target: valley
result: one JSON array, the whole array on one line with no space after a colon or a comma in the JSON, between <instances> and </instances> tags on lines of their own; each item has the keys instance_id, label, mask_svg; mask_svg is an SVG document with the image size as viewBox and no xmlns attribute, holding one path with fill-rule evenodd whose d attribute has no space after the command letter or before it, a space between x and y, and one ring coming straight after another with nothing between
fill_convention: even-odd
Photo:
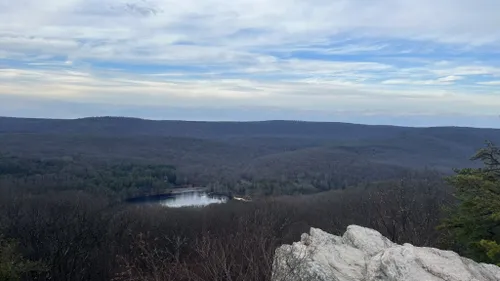
<instances>
[{"instance_id":1,"label":"valley","mask_svg":"<svg viewBox=\"0 0 500 281\"><path fill-rule=\"evenodd\" d=\"M479 261L490 262L495 261L479 250L466 247L469 236L459 238L447 224L452 216L449 210L460 211L457 193L471 187L495 186L497 175L488 166L499 154L495 146L485 146L486 142L500 143L500 130L453 127L420 128L348 124L281 121L253 122L191 122L102 117L67 120L0 118L0 248L15 249L21 280L129 281L174 280L184 281L225 280L258 281L271 279L274 252L282 245L297 241L314 226L334 235L344 232L347 226L354 224L375 229L394 243L453 250ZM475 212L464 211L457 219L469 219ZM473 217L468 223L481 223L484 217ZM493 192L482 197L497 203ZM485 229L494 223L488 222L477 229ZM24 269L24 263L38 265ZM470 160L479 151L477 161Z\"/></svg>"}]
</instances>

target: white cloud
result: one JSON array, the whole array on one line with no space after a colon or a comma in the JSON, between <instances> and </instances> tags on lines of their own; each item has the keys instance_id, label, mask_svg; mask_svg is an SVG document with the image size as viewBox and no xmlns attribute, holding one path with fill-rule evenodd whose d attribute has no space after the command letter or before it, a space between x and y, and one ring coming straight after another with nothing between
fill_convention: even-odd
<instances>
[{"instance_id":1,"label":"white cloud","mask_svg":"<svg viewBox=\"0 0 500 281\"><path fill-rule=\"evenodd\" d=\"M78 0L22 1L0 0L0 17L5 22L0 27L0 41L5 49L15 50L17 45L27 49L39 47L49 53L56 52L81 57L115 59L136 57L139 49L149 53L149 57L138 56L143 60L175 58L179 50L170 44L181 41L189 41L197 45L183 48L198 48L198 51L213 52L214 46L225 54L228 49L235 53L238 49L278 46L301 46L305 44L329 42L338 35L347 34L351 37L378 38L392 38L478 45L500 43L500 19L497 14L500 4L495 0L480 0L473 3L466 0L421 1L399 0L380 0L368 2L361 0L340 0L332 1L320 0L299 2L290 0L257 1L243 0L228 1L214 0L187 0L183 1L157 0L152 1L136 0L108 0L98 1ZM367 46L348 44L342 48L322 48L323 53L338 53L372 51L385 47L384 43ZM53 48L46 51L48 45Z\"/></svg>"},{"instance_id":2,"label":"white cloud","mask_svg":"<svg viewBox=\"0 0 500 281\"><path fill-rule=\"evenodd\" d=\"M318 0L306 1L284 0L186 0L182 1L164 0L0 0L0 60L0 89L0 95L42 96L75 101L96 101L112 104L164 104L212 106L265 105L308 110L348 109L360 113L368 108L393 113L467 111L482 113L500 105L498 98L485 93L499 93L492 87L498 85L495 76L500 76L500 60L496 51L500 45L500 3L496 0L480 0L473 2L466 0L419 1L401 0ZM477 55L491 54L489 61L480 61Z\"/></svg>"},{"instance_id":3,"label":"white cloud","mask_svg":"<svg viewBox=\"0 0 500 281\"><path fill-rule=\"evenodd\" d=\"M478 82L476 83L480 85L484 85L493 86L500 85L500 80L496 81L490 81Z\"/></svg>"},{"instance_id":4,"label":"white cloud","mask_svg":"<svg viewBox=\"0 0 500 281\"><path fill-rule=\"evenodd\" d=\"M5 69L0 72L0 92L20 97L43 97L45 93L51 93L50 97L69 102L97 103L128 106L149 106L204 107L208 105L219 107L233 108L243 106L251 107L268 106L287 109L318 111L346 111L364 113L367 109L371 112L384 112L389 115L408 114L454 114L462 112L484 114L494 114L500 106L500 95L476 92L472 101L468 93L441 89L423 91L417 88L394 88L390 85L379 85L356 83L340 80L319 79L314 81L260 81L245 79L199 79L191 81L184 78L164 80L160 77L145 75L140 76L117 72L107 75L106 79L97 73L86 73L64 70L44 71Z\"/></svg>"},{"instance_id":5,"label":"white cloud","mask_svg":"<svg viewBox=\"0 0 500 281\"><path fill-rule=\"evenodd\" d=\"M496 75L500 74L500 67L489 66L485 65L472 65L468 66L461 66L445 68L438 68L431 71L437 75L443 76L445 75L458 76L482 75Z\"/></svg>"},{"instance_id":6,"label":"white cloud","mask_svg":"<svg viewBox=\"0 0 500 281\"><path fill-rule=\"evenodd\" d=\"M445 76L447 77L442 77L437 79L431 80L423 80L401 79L391 79L383 81L382 80L382 84L393 85L452 85L456 81L463 79L462 77L458 76Z\"/></svg>"},{"instance_id":7,"label":"white cloud","mask_svg":"<svg viewBox=\"0 0 500 281\"><path fill-rule=\"evenodd\" d=\"M449 75L451 76L442 77L438 79L437 80L437 81L442 82L453 82L458 81L463 79L463 77L454 75Z\"/></svg>"}]
</instances>

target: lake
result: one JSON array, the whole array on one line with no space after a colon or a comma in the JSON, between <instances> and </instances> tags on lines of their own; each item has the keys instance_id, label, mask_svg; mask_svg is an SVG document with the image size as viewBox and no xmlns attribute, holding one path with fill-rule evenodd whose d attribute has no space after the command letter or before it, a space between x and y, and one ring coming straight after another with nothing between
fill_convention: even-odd
<instances>
[{"instance_id":1,"label":"lake","mask_svg":"<svg viewBox=\"0 0 500 281\"><path fill-rule=\"evenodd\" d=\"M206 206L212 204L219 204L228 202L228 197L222 196L218 196L212 195L207 192L203 191L190 191L188 192L179 192L161 196L154 196L146 197L130 201L131 203L144 204L158 204L167 207L175 208L182 207L201 207Z\"/></svg>"}]
</instances>

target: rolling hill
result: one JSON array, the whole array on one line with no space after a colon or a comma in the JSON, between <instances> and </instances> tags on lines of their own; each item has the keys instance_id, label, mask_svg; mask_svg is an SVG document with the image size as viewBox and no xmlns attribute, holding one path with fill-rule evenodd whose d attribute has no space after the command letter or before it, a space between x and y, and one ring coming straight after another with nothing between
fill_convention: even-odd
<instances>
[{"instance_id":1,"label":"rolling hill","mask_svg":"<svg viewBox=\"0 0 500 281\"><path fill-rule=\"evenodd\" d=\"M0 118L0 153L25 157L40 158L63 157L67 159L86 158L95 161L124 161L175 165L183 176L196 183L203 184L228 181L235 182L243 178L253 180L301 181L305 178L314 178L309 183L335 178L333 183L346 182L354 185L359 181L381 180L394 178L404 172L426 169L431 169L444 173L451 173L452 169L474 165L469 159L486 141L500 142L500 130L453 127L416 128L389 126L375 126L340 123L325 123L290 121L241 122L209 122L157 121L129 118L104 117L67 120L8 118Z\"/></svg>"}]
</instances>

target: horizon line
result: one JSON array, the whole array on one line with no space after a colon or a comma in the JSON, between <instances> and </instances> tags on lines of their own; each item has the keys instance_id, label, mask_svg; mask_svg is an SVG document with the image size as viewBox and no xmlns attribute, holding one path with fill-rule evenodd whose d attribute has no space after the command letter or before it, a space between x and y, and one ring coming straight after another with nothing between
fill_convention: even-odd
<instances>
[{"instance_id":1,"label":"horizon line","mask_svg":"<svg viewBox=\"0 0 500 281\"><path fill-rule=\"evenodd\" d=\"M144 121L171 122L201 123L254 123L277 122L302 123L331 124L341 124L376 127L386 127L409 128L421 129L444 128L454 128L477 129L500 130L500 128L488 127L461 126L457 125L435 126L417 126L385 124L371 124L350 122L334 121L315 121L295 119L280 119L258 120L227 120L223 121L217 120L197 120L175 119L157 119L140 117L111 115L91 116L70 118L37 117L1 116L0 114L0 119L18 119L39 120L62 121L73 121L89 119L103 119L107 118L124 119L132 119Z\"/></svg>"}]
</instances>

